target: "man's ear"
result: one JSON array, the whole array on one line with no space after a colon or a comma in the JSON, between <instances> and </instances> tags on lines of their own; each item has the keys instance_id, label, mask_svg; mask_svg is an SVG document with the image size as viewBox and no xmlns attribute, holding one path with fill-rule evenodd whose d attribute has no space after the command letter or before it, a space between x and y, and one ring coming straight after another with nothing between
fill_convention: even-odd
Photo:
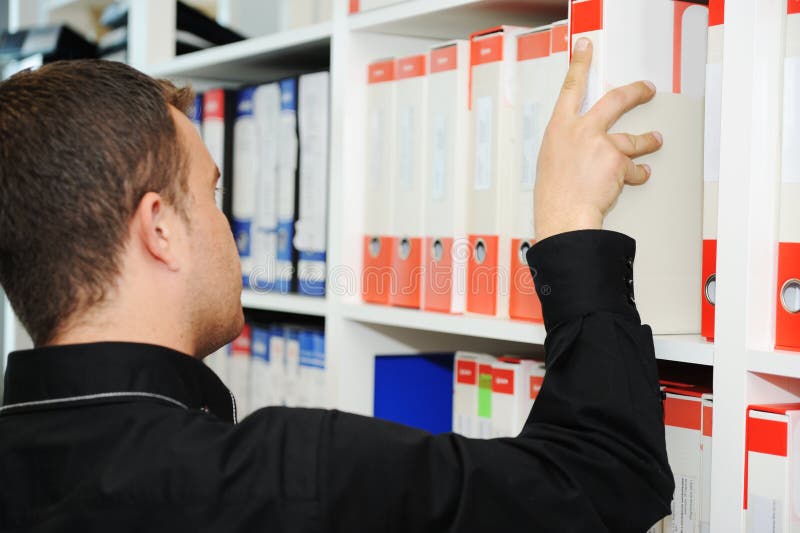
<instances>
[{"instance_id":1,"label":"man's ear","mask_svg":"<svg viewBox=\"0 0 800 533\"><path fill-rule=\"evenodd\" d=\"M177 233L179 223L179 218L172 208L164 200L159 193L148 192L141 199L134 214L133 227L134 231L132 237L139 240L143 249L147 251L153 260L163 263L170 271L179 271L180 265L178 250Z\"/></svg>"}]
</instances>

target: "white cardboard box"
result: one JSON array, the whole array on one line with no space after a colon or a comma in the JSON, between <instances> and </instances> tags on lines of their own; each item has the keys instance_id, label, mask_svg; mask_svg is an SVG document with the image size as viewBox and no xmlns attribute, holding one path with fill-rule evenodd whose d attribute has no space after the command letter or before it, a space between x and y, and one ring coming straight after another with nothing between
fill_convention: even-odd
<instances>
[{"instance_id":1,"label":"white cardboard box","mask_svg":"<svg viewBox=\"0 0 800 533\"><path fill-rule=\"evenodd\" d=\"M746 476L746 531L753 533L770 532L795 533L800 531L800 451L800 404L776 404L772 405L750 406L747 413L747 451L745 468Z\"/></svg>"},{"instance_id":2,"label":"white cardboard box","mask_svg":"<svg viewBox=\"0 0 800 533\"><path fill-rule=\"evenodd\" d=\"M674 476L675 484L675 491L672 503L672 514L663 520L663 528L674 533L699 533L702 513L701 509L702 463L701 457L702 435L703 394L708 392L694 388L676 387L665 387L666 396L664 407L665 432L668 460Z\"/></svg>"}]
</instances>

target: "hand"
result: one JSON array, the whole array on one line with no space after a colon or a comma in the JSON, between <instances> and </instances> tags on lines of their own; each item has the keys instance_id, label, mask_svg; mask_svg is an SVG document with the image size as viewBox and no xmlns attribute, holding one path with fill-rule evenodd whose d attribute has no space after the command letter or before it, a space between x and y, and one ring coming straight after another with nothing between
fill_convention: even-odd
<instances>
[{"instance_id":1,"label":"hand","mask_svg":"<svg viewBox=\"0 0 800 533\"><path fill-rule=\"evenodd\" d=\"M638 106L651 100L655 94L655 86L649 82L638 82L611 90L581 117L580 112L586 93L586 87L592 55L592 44L587 38L577 40L573 52L572 61L551 119L546 129L538 159L534 212L536 237L537 241L559 233L583 229L601 229L605 215L617 199L625 185L639 185L647 181L651 172L649 165L636 165L632 159L657 151L662 145L662 136L657 132L635 135L624 133L609 134L608 129L625 113Z\"/></svg>"}]
</instances>

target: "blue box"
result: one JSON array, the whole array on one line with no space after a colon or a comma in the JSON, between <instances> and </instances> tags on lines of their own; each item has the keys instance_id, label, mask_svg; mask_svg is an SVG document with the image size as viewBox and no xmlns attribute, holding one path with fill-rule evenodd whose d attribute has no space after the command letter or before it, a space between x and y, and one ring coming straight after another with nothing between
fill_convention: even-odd
<instances>
[{"instance_id":1,"label":"blue box","mask_svg":"<svg viewBox=\"0 0 800 533\"><path fill-rule=\"evenodd\" d=\"M453 381L454 353L428 353L411 355L378 355L375 359L374 402L374 417L384 419L436 433L444 433L452 431Z\"/></svg>"}]
</instances>

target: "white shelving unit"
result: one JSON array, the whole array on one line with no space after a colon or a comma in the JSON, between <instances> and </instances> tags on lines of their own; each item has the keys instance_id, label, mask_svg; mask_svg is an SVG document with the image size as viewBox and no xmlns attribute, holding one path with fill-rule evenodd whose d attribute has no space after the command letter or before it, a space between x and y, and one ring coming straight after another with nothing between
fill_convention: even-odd
<instances>
[{"instance_id":1,"label":"white shelving unit","mask_svg":"<svg viewBox=\"0 0 800 533\"><path fill-rule=\"evenodd\" d=\"M266 293L261 293L251 290L243 290L241 298L243 307L253 309L281 312L285 313L302 315L324 317L327 313L327 299L319 297L311 297L294 294Z\"/></svg>"},{"instance_id":2,"label":"white shelving unit","mask_svg":"<svg viewBox=\"0 0 800 533\"><path fill-rule=\"evenodd\" d=\"M132 58L135 65L156 76L196 80L197 85L210 82L235 83L265 82L295 72L330 65L332 74L331 159L328 260L337 277L323 300L293 295L243 293L242 304L251 308L324 317L330 376L329 406L371 415L374 354L425 350L462 349L541 353L545 332L541 325L468 316L462 317L362 304L359 293L362 215L363 153L365 81L366 64L379 58L423 51L428 45L446 39L468 37L472 31L499 24L532 25L566 18L568 0L411 0L372 11L348 16L348 0L336 0L332 22L261 37L176 58L165 44L174 40L173 12L161 0L133 0L136 22L131 28ZM725 19L719 232L716 343L709 343L697 335L656 336L655 349L659 359L713 366L715 396L712 513L712 532L743 532L742 494L746 405L758 402L800 401L800 354L773 350L775 262L782 85L783 15L787 0L727 1Z\"/></svg>"}]
</instances>

